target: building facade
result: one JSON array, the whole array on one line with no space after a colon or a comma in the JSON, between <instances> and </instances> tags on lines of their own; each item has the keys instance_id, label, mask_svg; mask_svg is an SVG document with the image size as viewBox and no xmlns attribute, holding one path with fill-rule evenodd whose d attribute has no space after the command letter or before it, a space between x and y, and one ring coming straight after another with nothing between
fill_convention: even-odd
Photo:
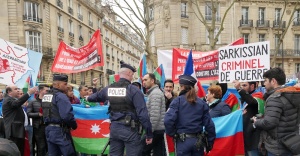
<instances>
[{"instance_id":1,"label":"building facade","mask_svg":"<svg viewBox=\"0 0 300 156\"><path fill-rule=\"evenodd\" d=\"M292 14L295 4L294 2L289 2L284 12L284 1L262 0L264 1L250 0L240 0L234 4L228 12L223 25L224 29L218 39L216 48L227 45L243 36L245 43L252 43L262 41L270 41L271 48L271 59L276 55L275 66L283 67L288 77L291 77L300 71L300 10L296 10L295 14ZM170 50L175 47L178 47L186 49L193 49L199 51L208 51L209 47L208 32L198 18L196 5L187 0L151 0L149 5L150 15L151 45L152 51L156 51L157 49ZM221 26L221 22L226 10L230 5L232 1L226 0L221 0L217 3L216 16L216 24L215 35ZM209 25L212 21L212 16L211 1L201 1L198 5L205 20ZM279 50L275 50L275 45L279 44L279 34L286 30L286 34L283 40L283 43ZM292 15L292 24L288 27L288 21ZM281 20L281 15L283 15L283 19Z\"/></svg>"},{"instance_id":2,"label":"building facade","mask_svg":"<svg viewBox=\"0 0 300 156\"><path fill-rule=\"evenodd\" d=\"M140 54L143 53L143 46L137 37L130 32L125 26L115 20L111 15L106 7L102 7L101 0L27 0L23 1L17 0L7 0L1 3L3 7L0 11L1 28L0 33L0 38L22 46L38 52L42 53L43 55L39 76L39 81L52 82L52 76L51 67L60 42L63 41L73 47L78 48L86 45L93 34L97 29L101 29L102 42L105 65L88 71L73 74L69 74L69 81L74 84L90 86L93 78L99 78L98 86L102 87L108 85L108 75L113 74L118 71L119 65L119 60L123 60L137 67L140 58Z\"/></svg>"}]
</instances>

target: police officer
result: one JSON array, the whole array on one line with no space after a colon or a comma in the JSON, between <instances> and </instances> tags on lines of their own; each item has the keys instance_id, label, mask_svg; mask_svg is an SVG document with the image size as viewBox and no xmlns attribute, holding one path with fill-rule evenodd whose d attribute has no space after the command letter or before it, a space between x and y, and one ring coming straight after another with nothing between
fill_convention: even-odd
<instances>
[{"instance_id":1,"label":"police officer","mask_svg":"<svg viewBox=\"0 0 300 156\"><path fill-rule=\"evenodd\" d=\"M136 156L140 154L142 146L141 141L141 137L138 132L138 123L142 124L146 131L146 144L151 144L153 136L152 131L150 120L146 106L143 93L137 87L132 85L131 82L133 78L134 72L136 72L135 68L121 61L121 68L119 72L120 77L119 81L114 83L109 86L104 88L100 91L92 95L87 98L88 101L97 102L104 102L109 99L110 105L109 110L111 123L110 128L110 155L115 156L119 156L124 155L124 147L126 147L126 156Z\"/></svg>"},{"instance_id":2,"label":"police officer","mask_svg":"<svg viewBox=\"0 0 300 156\"><path fill-rule=\"evenodd\" d=\"M199 156L203 155L204 147L202 140L203 136L202 134L204 129L207 133L208 147L206 147L206 151L209 152L213 146L214 140L216 136L214 123L213 123L209 114L209 107L204 101L197 97L194 86L197 80L191 76L185 75L179 76L180 90L179 96L174 99L171 103L169 109L168 109L164 119L165 129L167 134L176 138L176 152L177 156Z\"/></svg>"},{"instance_id":3,"label":"police officer","mask_svg":"<svg viewBox=\"0 0 300 156\"><path fill-rule=\"evenodd\" d=\"M76 156L70 132L71 129L75 130L77 128L77 124L74 118L73 110L70 102L68 97L63 93L67 91L68 76L64 75L54 74L53 77L53 88L46 94L44 96L42 100L42 104L43 114L44 120L47 126L45 130L46 132L46 136L48 147L48 156L56 156L60 155L67 156Z\"/></svg>"}]
</instances>

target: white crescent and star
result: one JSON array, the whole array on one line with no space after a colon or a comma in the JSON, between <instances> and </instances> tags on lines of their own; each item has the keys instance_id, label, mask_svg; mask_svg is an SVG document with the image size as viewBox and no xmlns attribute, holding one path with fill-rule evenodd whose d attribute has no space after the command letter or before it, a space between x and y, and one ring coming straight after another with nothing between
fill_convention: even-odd
<instances>
[{"instance_id":1,"label":"white crescent and star","mask_svg":"<svg viewBox=\"0 0 300 156\"><path fill-rule=\"evenodd\" d=\"M106 123L104 122L110 123L110 119L105 119L107 120L105 120L100 124ZM109 132L108 134L102 134L104 137L109 138L110 136Z\"/></svg>"},{"instance_id":2,"label":"white crescent and star","mask_svg":"<svg viewBox=\"0 0 300 156\"><path fill-rule=\"evenodd\" d=\"M96 122L93 126L92 124L90 129L92 134L93 132L96 136L97 133L100 133L101 127L100 129L100 125L97 125ZM107 123L105 122L110 123L110 121L111 120L107 119L105 120L100 124ZM103 134L101 135L108 138L110 135L109 133L107 134Z\"/></svg>"}]
</instances>

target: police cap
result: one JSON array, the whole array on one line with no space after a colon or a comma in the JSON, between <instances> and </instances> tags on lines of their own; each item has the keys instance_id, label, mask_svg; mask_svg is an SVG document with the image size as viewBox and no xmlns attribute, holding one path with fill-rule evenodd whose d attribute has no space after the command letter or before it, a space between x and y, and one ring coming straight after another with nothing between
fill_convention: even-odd
<instances>
[{"instance_id":1,"label":"police cap","mask_svg":"<svg viewBox=\"0 0 300 156\"><path fill-rule=\"evenodd\" d=\"M136 69L130 65L125 63L125 62L121 60L120 63L121 68L127 68L131 70L133 71L131 72L136 72Z\"/></svg>"},{"instance_id":2,"label":"police cap","mask_svg":"<svg viewBox=\"0 0 300 156\"><path fill-rule=\"evenodd\" d=\"M197 81L194 77L187 75L180 75L179 78L179 84L187 85L194 86L195 85Z\"/></svg>"},{"instance_id":3,"label":"police cap","mask_svg":"<svg viewBox=\"0 0 300 156\"><path fill-rule=\"evenodd\" d=\"M68 82L68 76L64 74L53 74L53 81L59 81Z\"/></svg>"}]
</instances>

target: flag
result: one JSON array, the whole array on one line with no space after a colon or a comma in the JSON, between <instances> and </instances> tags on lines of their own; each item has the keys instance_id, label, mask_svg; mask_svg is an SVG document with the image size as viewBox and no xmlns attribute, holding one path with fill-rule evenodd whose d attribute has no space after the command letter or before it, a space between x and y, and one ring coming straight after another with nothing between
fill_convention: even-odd
<instances>
[{"instance_id":1,"label":"flag","mask_svg":"<svg viewBox=\"0 0 300 156\"><path fill-rule=\"evenodd\" d=\"M120 77L118 74L113 74L115 75L109 75L109 85L115 82L119 81Z\"/></svg>"},{"instance_id":2,"label":"flag","mask_svg":"<svg viewBox=\"0 0 300 156\"><path fill-rule=\"evenodd\" d=\"M87 108L85 108L81 105L72 105L75 116L76 121L78 126L76 130L72 131L71 132L74 143L75 148L77 152L79 152L89 154L100 154L105 146L109 139L109 135L110 131L109 129L110 123L109 118L107 113L108 111L108 106L98 106ZM108 152L108 148L107 151L105 152Z\"/></svg>"},{"instance_id":3,"label":"flag","mask_svg":"<svg viewBox=\"0 0 300 156\"><path fill-rule=\"evenodd\" d=\"M30 74L26 80L26 81L22 90L23 90L23 93L27 93L29 88L35 87L34 86L32 78L32 75Z\"/></svg>"},{"instance_id":4,"label":"flag","mask_svg":"<svg viewBox=\"0 0 300 156\"><path fill-rule=\"evenodd\" d=\"M240 107L240 103L236 95L232 93L227 89L227 90L223 97L222 96L222 101L229 105L232 111L233 112L239 109Z\"/></svg>"},{"instance_id":5,"label":"flag","mask_svg":"<svg viewBox=\"0 0 300 156\"><path fill-rule=\"evenodd\" d=\"M258 104L258 113L260 114L264 114L265 101L264 101L263 97L263 93L258 91L253 93L252 92L252 96L257 100Z\"/></svg>"},{"instance_id":6,"label":"flag","mask_svg":"<svg viewBox=\"0 0 300 156\"><path fill-rule=\"evenodd\" d=\"M244 38L240 38L230 44L229 45L229 46L234 45L240 45L244 44Z\"/></svg>"},{"instance_id":7,"label":"flag","mask_svg":"<svg viewBox=\"0 0 300 156\"><path fill-rule=\"evenodd\" d=\"M190 75L195 74L194 69L194 67L192 55L192 51L191 49L187 59L186 64L183 75ZM197 79L196 76L195 78Z\"/></svg>"},{"instance_id":8,"label":"flag","mask_svg":"<svg viewBox=\"0 0 300 156\"><path fill-rule=\"evenodd\" d=\"M142 79L145 74L146 76L147 72L146 56L144 53L139 63L139 66L137 71L138 73L138 77Z\"/></svg>"},{"instance_id":9,"label":"flag","mask_svg":"<svg viewBox=\"0 0 300 156\"><path fill-rule=\"evenodd\" d=\"M225 116L213 118L212 119L215 125L216 131L216 138L213 147L212 151L207 155L209 156L228 156L243 155L244 153L244 146L243 129L243 125L242 110L238 110Z\"/></svg>"},{"instance_id":10,"label":"flag","mask_svg":"<svg viewBox=\"0 0 300 156\"><path fill-rule=\"evenodd\" d=\"M175 156L175 146L173 137L170 136L165 133L164 134L164 138L166 150L167 156Z\"/></svg>"},{"instance_id":11,"label":"flag","mask_svg":"<svg viewBox=\"0 0 300 156\"><path fill-rule=\"evenodd\" d=\"M160 81L160 87L163 88L164 87L165 77L164 69L162 63L160 66L156 68L153 74L155 75L156 79Z\"/></svg>"},{"instance_id":12,"label":"flag","mask_svg":"<svg viewBox=\"0 0 300 156\"><path fill-rule=\"evenodd\" d=\"M197 81L197 86L198 88L197 95L199 98L203 98L207 95L206 94L203 87L202 86L200 81Z\"/></svg>"}]
</instances>

